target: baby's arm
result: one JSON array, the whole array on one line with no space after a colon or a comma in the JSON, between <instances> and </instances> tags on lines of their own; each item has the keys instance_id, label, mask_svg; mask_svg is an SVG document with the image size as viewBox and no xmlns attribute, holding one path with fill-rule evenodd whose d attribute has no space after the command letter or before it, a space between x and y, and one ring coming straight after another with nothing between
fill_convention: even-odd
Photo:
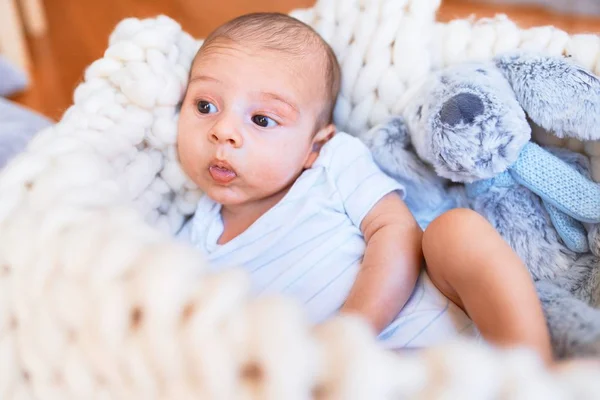
<instances>
[{"instance_id":1,"label":"baby's arm","mask_svg":"<svg viewBox=\"0 0 600 400\"><path fill-rule=\"evenodd\" d=\"M365 318L379 334L398 314L412 293L422 264L422 231L410 211L395 191L381 198L365 217L360 227L366 242L366 249L361 267L356 280L344 305L341 310L342 313L357 314Z\"/></svg>"}]
</instances>

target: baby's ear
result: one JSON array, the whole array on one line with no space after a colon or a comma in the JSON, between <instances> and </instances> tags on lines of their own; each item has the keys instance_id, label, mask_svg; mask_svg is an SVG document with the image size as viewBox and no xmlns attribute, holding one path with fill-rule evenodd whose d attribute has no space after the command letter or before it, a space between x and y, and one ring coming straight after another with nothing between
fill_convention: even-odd
<instances>
[{"instance_id":1,"label":"baby's ear","mask_svg":"<svg viewBox=\"0 0 600 400\"><path fill-rule=\"evenodd\" d=\"M332 138L336 131L336 128L334 124L328 124L328 125L319 130L315 135L313 139L313 144L320 144L321 147L323 145Z\"/></svg>"},{"instance_id":2,"label":"baby's ear","mask_svg":"<svg viewBox=\"0 0 600 400\"><path fill-rule=\"evenodd\" d=\"M559 137L572 137L582 140L595 140L600 138L600 84L600 79L592 73L563 57L553 57L531 53L521 52L513 52L496 58L495 63L509 82L522 108L535 123Z\"/></svg>"},{"instance_id":3,"label":"baby's ear","mask_svg":"<svg viewBox=\"0 0 600 400\"><path fill-rule=\"evenodd\" d=\"M314 136L312 141L311 148L304 165L305 169L311 168L318 156L320 151L324 144L328 142L334 135L336 131L336 128L334 124L329 124L318 131Z\"/></svg>"}]
</instances>

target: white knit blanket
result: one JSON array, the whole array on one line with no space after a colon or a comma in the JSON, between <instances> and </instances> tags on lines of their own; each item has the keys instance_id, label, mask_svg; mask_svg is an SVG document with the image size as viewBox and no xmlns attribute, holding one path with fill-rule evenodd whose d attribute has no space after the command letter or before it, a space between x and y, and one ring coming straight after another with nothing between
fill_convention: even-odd
<instances>
[{"instance_id":1,"label":"white knit blanket","mask_svg":"<svg viewBox=\"0 0 600 400\"><path fill-rule=\"evenodd\" d=\"M307 323L298 305L285 298L249 299L247 277L238 271L210 275L201 256L191 248L175 243L171 236L194 209L200 193L180 170L175 151L177 107L184 91L190 62L199 44L170 19L161 17L146 20L124 19L113 32L106 53L86 70L84 80L75 91L74 102L59 123L44 131L0 175L0 399L251 399L291 399L510 398L545 399L590 398L600 393L599 371L584 367L548 372L531 354L521 351L499 351L464 342L407 354L391 354L379 349L371 333L356 321L336 318L316 328ZM341 129L356 133L401 110L402 97L433 68L470 59L486 59L498 52L517 47L542 49L550 53L569 53L582 64L600 73L600 42L597 36L570 36L551 27L521 30L504 17L482 21L461 20L439 25L434 19L439 0L321 0L312 9L295 11L293 15L310 23L331 43L341 62L343 73L342 93L334 114ZM600 157L598 144L565 143Z\"/></svg>"}]
</instances>

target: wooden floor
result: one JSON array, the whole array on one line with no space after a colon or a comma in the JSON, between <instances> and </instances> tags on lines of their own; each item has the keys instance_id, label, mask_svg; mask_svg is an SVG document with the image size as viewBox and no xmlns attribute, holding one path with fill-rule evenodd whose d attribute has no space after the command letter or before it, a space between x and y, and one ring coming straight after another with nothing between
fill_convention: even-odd
<instances>
[{"instance_id":1,"label":"wooden floor","mask_svg":"<svg viewBox=\"0 0 600 400\"><path fill-rule=\"evenodd\" d=\"M57 120L71 103L73 89L81 79L85 67L101 56L107 45L108 36L119 20L130 16L145 17L165 14L179 21L184 29L196 37L202 37L226 20L243 13L255 11L273 11L288 12L295 8L312 6L313 0L132 0L44 0L48 20L49 30L45 37L29 40L33 66L31 88L12 99ZM531 26L552 24L570 32L591 32L600 33L600 19L556 15L538 8L526 7L503 7L472 4L465 0L444 0L438 18L444 21L456 18L463 18L473 14L479 17L492 16L499 12L505 13L522 26Z\"/></svg>"}]
</instances>

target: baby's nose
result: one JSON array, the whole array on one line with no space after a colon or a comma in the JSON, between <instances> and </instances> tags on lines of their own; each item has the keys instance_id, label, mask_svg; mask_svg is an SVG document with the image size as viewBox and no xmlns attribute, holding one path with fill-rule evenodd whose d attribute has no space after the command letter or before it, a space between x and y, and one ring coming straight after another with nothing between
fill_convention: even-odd
<instances>
[{"instance_id":1,"label":"baby's nose","mask_svg":"<svg viewBox=\"0 0 600 400\"><path fill-rule=\"evenodd\" d=\"M484 113L484 105L481 99L477 95L470 93L459 93L448 100L444 103L440 111L440 121L445 124L452 126L456 126L460 123L469 124L473 123L476 117Z\"/></svg>"},{"instance_id":2,"label":"baby's nose","mask_svg":"<svg viewBox=\"0 0 600 400\"><path fill-rule=\"evenodd\" d=\"M227 144L235 148L241 147L242 143L242 138L238 131L231 127L217 126L210 131L209 136L211 142L216 143Z\"/></svg>"},{"instance_id":3,"label":"baby's nose","mask_svg":"<svg viewBox=\"0 0 600 400\"><path fill-rule=\"evenodd\" d=\"M211 141L215 142L216 143L226 143L233 146L234 147L238 147L239 143L239 140L234 137L233 135L225 137L225 135L214 133L216 132L211 132Z\"/></svg>"}]
</instances>

